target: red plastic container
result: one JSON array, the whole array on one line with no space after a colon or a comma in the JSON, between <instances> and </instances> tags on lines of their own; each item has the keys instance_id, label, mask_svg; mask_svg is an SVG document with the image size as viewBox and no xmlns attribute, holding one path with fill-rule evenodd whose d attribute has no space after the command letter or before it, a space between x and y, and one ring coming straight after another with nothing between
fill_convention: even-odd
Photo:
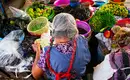
<instances>
[{"instance_id":1,"label":"red plastic container","mask_svg":"<svg viewBox=\"0 0 130 80\"><path fill-rule=\"evenodd\" d=\"M117 21L116 25L118 25L122 27L125 27L127 25L125 24L130 24L130 18L124 18L124 19Z\"/></svg>"}]
</instances>

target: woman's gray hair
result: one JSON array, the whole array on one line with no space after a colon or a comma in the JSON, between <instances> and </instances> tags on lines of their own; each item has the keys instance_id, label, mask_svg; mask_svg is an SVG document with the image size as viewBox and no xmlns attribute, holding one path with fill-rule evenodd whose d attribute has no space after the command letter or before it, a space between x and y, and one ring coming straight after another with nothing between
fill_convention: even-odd
<instances>
[{"instance_id":1,"label":"woman's gray hair","mask_svg":"<svg viewBox=\"0 0 130 80\"><path fill-rule=\"evenodd\" d=\"M55 37L63 37L74 38L77 33L78 35L78 31L75 18L70 14L66 13L59 13L61 14L57 14L54 18L52 24L53 32L52 36Z\"/></svg>"}]
</instances>

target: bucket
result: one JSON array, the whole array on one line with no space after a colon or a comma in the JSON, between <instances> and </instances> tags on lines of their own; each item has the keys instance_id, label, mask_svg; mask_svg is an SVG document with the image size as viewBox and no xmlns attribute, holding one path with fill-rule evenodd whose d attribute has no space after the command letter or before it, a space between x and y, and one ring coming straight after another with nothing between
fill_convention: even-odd
<instances>
[{"instance_id":1,"label":"bucket","mask_svg":"<svg viewBox=\"0 0 130 80\"><path fill-rule=\"evenodd\" d=\"M30 22L27 27L27 31L32 35L37 36L41 36L43 32L44 33L48 32L49 26L48 19L45 17L39 17L35 19Z\"/></svg>"},{"instance_id":2,"label":"bucket","mask_svg":"<svg viewBox=\"0 0 130 80\"><path fill-rule=\"evenodd\" d=\"M77 23L77 27L79 31L79 34L81 34L85 36L85 37L89 37L90 32L91 34L91 29L89 24L87 22L83 21L81 21L77 20L76 23Z\"/></svg>"},{"instance_id":3,"label":"bucket","mask_svg":"<svg viewBox=\"0 0 130 80\"><path fill-rule=\"evenodd\" d=\"M62 6L66 6L70 4L70 0L57 0L54 2L54 6L60 6L58 7Z\"/></svg>"},{"instance_id":4,"label":"bucket","mask_svg":"<svg viewBox=\"0 0 130 80\"><path fill-rule=\"evenodd\" d=\"M125 18L121 20L118 20L116 24L117 25L118 25L122 27L126 27L128 23L129 25L130 23L130 18Z\"/></svg>"}]
</instances>

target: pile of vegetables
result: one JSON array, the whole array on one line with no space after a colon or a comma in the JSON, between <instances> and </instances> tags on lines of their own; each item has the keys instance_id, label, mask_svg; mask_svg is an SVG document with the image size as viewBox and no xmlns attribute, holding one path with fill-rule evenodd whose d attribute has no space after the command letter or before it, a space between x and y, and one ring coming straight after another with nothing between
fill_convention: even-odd
<instances>
[{"instance_id":1,"label":"pile of vegetables","mask_svg":"<svg viewBox=\"0 0 130 80\"><path fill-rule=\"evenodd\" d=\"M35 25L31 28L31 31L34 31L38 30L42 28L44 23L42 21L42 23Z\"/></svg>"},{"instance_id":2,"label":"pile of vegetables","mask_svg":"<svg viewBox=\"0 0 130 80\"><path fill-rule=\"evenodd\" d=\"M54 7L53 9L55 13L56 14L58 14L65 11L64 10L62 7L56 7L58 6Z\"/></svg>"},{"instance_id":3,"label":"pile of vegetables","mask_svg":"<svg viewBox=\"0 0 130 80\"><path fill-rule=\"evenodd\" d=\"M110 3L106 4L100 7L99 10L101 11L105 11L110 12L116 16L118 16L127 17L128 15L128 11L125 6L113 3Z\"/></svg>"},{"instance_id":4,"label":"pile of vegetables","mask_svg":"<svg viewBox=\"0 0 130 80\"><path fill-rule=\"evenodd\" d=\"M91 27L94 32L102 32L107 29L112 27L116 22L116 20L113 14L110 13L106 11L96 11L96 12L90 20L89 23Z\"/></svg>"},{"instance_id":5,"label":"pile of vegetables","mask_svg":"<svg viewBox=\"0 0 130 80\"><path fill-rule=\"evenodd\" d=\"M45 17L49 19L51 18L49 16L52 14L54 14L53 8L49 6L47 6L43 4L42 4L39 2L35 2L29 7L28 7L26 11L32 19L34 19L41 16Z\"/></svg>"},{"instance_id":6,"label":"pile of vegetables","mask_svg":"<svg viewBox=\"0 0 130 80\"><path fill-rule=\"evenodd\" d=\"M90 9L85 7L82 5L77 5L79 6L72 8L74 7L68 6L64 8L64 12L70 13L71 14L77 19L83 20L87 20L91 15L91 13Z\"/></svg>"},{"instance_id":7,"label":"pile of vegetables","mask_svg":"<svg viewBox=\"0 0 130 80\"><path fill-rule=\"evenodd\" d=\"M2 15L0 15L0 37L4 38L2 37L4 37L12 31L15 30L21 30L22 28L22 30L26 29L26 26L29 22L29 20L26 20L18 18L2 18Z\"/></svg>"},{"instance_id":8,"label":"pile of vegetables","mask_svg":"<svg viewBox=\"0 0 130 80\"><path fill-rule=\"evenodd\" d=\"M82 20L87 20L89 17L90 19L91 13L90 9L83 6L84 5L79 5L75 7L71 7L70 5L64 8L58 7L54 7L55 14L58 14L62 12L70 13L72 15L77 19Z\"/></svg>"},{"instance_id":9,"label":"pile of vegetables","mask_svg":"<svg viewBox=\"0 0 130 80\"><path fill-rule=\"evenodd\" d=\"M21 44L22 49L26 55L26 56L31 54L35 53L32 47L32 45L36 39L40 38L39 37L33 36L29 34L26 34L24 39L22 43Z\"/></svg>"}]
</instances>

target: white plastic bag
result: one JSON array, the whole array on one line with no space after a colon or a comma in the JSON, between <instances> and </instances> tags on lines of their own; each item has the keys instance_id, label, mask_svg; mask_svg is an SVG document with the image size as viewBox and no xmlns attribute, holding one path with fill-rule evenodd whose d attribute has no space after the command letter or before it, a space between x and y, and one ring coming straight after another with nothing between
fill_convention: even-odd
<instances>
[{"instance_id":1,"label":"white plastic bag","mask_svg":"<svg viewBox=\"0 0 130 80\"><path fill-rule=\"evenodd\" d=\"M27 66L31 65L32 60L31 56L30 58L25 58L23 57L24 53L20 47L20 43L22 42L24 38L24 34L22 30L16 30L11 32L6 36L4 36L6 37L2 39L0 43L0 67L4 67L7 71L14 72L24 72L29 71L27 67Z\"/></svg>"},{"instance_id":2,"label":"white plastic bag","mask_svg":"<svg viewBox=\"0 0 130 80\"><path fill-rule=\"evenodd\" d=\"M103 33L97 33L99 34L95 35L98 40L102 41L109 51L110 49L111 51L111 39L107 38L104 37Z\"/></svg>"},{"instance_id":3,"label":"white plastic bag","mask_svg":"<svg viewBox=\"0 0 130 80\"><path fill-rule=\"evenodd\" d=\"M14 17L17 17L23 19L31 19L27 13L21 10L11 6L9 6L9 8L13 14Z\"/></svg>"}]
</instances>

